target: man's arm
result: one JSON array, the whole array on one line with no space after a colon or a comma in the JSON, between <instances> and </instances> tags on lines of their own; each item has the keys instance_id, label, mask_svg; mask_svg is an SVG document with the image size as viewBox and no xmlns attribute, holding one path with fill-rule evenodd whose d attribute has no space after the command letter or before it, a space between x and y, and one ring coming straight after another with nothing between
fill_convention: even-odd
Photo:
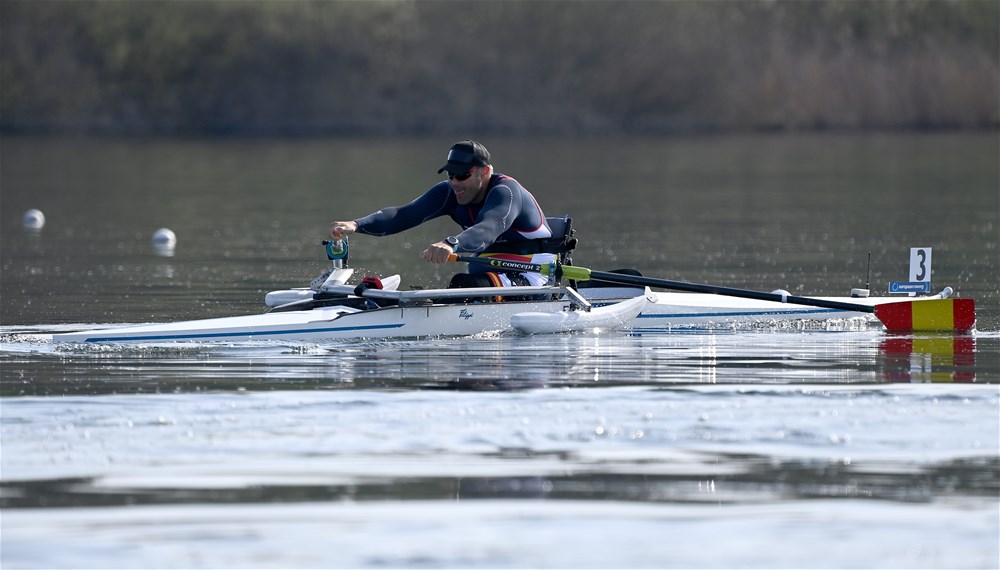
<instances>
[{"instance_id":1,"label":"man's arm","mask_svg":"<svg viewBox=\"0 0 1000 570\"><path fill-rule=\"evenodd\" d=\"M443 182L434 186L422 195L404 206L396 206L383 208L378 211L353 221L335 222L331 223L331 235L339 229L342 234L355 232L368 235L381 236L395 234L417 226L426 221L445 214L451 192L447 182Z\"/></svg>"}]
</instances>

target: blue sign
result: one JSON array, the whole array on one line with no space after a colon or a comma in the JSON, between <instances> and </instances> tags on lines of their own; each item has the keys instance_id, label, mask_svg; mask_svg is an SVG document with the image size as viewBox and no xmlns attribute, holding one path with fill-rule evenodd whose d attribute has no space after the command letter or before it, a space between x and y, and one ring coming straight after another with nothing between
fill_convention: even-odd
<instances>
[{"instance_id":1,"label":"blue sign","mask_svg":"<svg viewBox=\"0 0 1000 570\"><path fill-rule=\"evenodd\" d=\"M931 290L931 283L927 281L894 282L890 282L888 292L891 293L929 293Z\"/></svg>"}]
</instances>

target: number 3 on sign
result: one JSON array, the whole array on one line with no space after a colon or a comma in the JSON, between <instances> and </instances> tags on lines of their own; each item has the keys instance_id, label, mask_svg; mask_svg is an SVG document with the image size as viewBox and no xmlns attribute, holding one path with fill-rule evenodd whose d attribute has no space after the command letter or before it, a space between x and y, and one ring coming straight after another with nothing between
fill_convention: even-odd
<instances>
[{"instance_id":1,"label":"number 3 on sign","mask_svg":"<svg viewBox=\"0 0 1000 570\"><path fill-rule=\"evenodd\" d=\"M929 282L931 279L931 270L932 248L928 247L920 247L916 248L911 248L910 253L909 280L919 282Z\"/></svg>"}]
</instances>

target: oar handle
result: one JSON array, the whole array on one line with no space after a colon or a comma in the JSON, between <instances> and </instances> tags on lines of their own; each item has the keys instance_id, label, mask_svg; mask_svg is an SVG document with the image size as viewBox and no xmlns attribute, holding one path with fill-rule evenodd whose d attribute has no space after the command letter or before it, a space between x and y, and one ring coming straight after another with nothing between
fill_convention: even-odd
<instances>
[{"instance_id":1,"label":"oar handle","mask_svg":"<svg viewBox=\"0 0 1000 570\"><path fill-rule=\"evenodd\" d=\"M572 280L587 280L591 278L591 270L587 268L564 265L548 264L538 264L498 258L484 257L462 256L452 253L447 260L453 262L465 262L488 266L500 270L536 273L548 276L555 270L559 278L564 278Z\"/></svg>"},{"instance_id":2,"label":"oar handle","mask_svg":"<svg viewBox=\"0 0 1000 570\"><path fill-rule=\"evenodd\" d=\"M460 256L454 253L449 256L448 261L473 263L498 269L514 271L529 272L534 272L548 275L550 266L546 265L488 257Z\"/></svg>"}]
</instances>

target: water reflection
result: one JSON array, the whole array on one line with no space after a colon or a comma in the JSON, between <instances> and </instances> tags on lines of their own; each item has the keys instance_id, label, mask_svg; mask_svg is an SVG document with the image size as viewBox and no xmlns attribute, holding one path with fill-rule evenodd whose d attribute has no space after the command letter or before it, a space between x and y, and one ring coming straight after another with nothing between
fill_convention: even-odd
<instances>
[{"instance_id":1,"label":"water reflection","mask_svg":"<svg viewBox=\"0 0 1000 570\"><path fill-rule=\"evenodd\" d=\"M170 280L175 279L177 275L176 268L172 263L160 263L155 266L154 272L152 276L154 280ZM169 255L163 255L166 257L173 257L172 249Z\"/></svg>"},{"instance_id":2,"label":"water reflection","mask_svg":"<svg viewBox=\"0 0 1000 570\"><path fill-rule=\"evenodd\" d=\"M849 499L924 503L952 497L995 497L1000 490L996 475L1000 470L1000 457L968 458L929 464L916 469L884 463L783 460L770 456L703 454L692 464L616 464L611 472L604 472L600 465L571 467L574 457L561 454L554 460L569 463L566 470L580 472L561 475L365 477L338 482L342 475L329 474L330 483L310 484L296 483L293 476L285 483L259 483L221 488L217 483L201 486L195 481L180 481L175 487L142 481L113 483L90 477L0 482L0 508L104 507L165 504L363 501L521 499L624 501L651 503L675 503L747 504L808 499ZM502 450L493 457L515 461L536 460L545 461L545 454L524 450ZM324 479L323 473L315 473L309 478Z\"/></svg>"},{"instance_id":3,"label":"water reflection","mask_svg":"<svg viewBox=\"0 0 1000 570\"><path fill-rule=\"evenodd\" d=\"M119 345L53 345L40 333L23 331L0 333L0 355L4 360L0 393L5 396L129 393L197 392L226 390L377 389L435 389L497 391L550 387L702 384L787 383L851 384L920 382L1000 383L1000 335L899 336L867 331L771 333L690 332L634 335L624 332L591 335L499 336L491 338L450 338L401 341L357 341L323 344L252 343L232 345L209 344Z\"/></svg>"},{"instance_id":4,"label":"water reflection","mask_svg":"<svg viewBox=\"0 0 1000 570\"><path fill-rule=\"evenodd\" d=\"M949 335L893 336L889 335L879 343L882 375L886 382L948 382L967 383L976 382L976 337L969 335Z\"/></svg>"},{"instance_id":5,"label":"water reflection","mask_svg":"<svg viewBox=\"0 0 1000 570\"><path fill-rule=\"evenodd\" d=\"M176 248L173 244L155 243L152 246L155 255L162 257L174 257Z\"/></svg>"}]
</instances>

